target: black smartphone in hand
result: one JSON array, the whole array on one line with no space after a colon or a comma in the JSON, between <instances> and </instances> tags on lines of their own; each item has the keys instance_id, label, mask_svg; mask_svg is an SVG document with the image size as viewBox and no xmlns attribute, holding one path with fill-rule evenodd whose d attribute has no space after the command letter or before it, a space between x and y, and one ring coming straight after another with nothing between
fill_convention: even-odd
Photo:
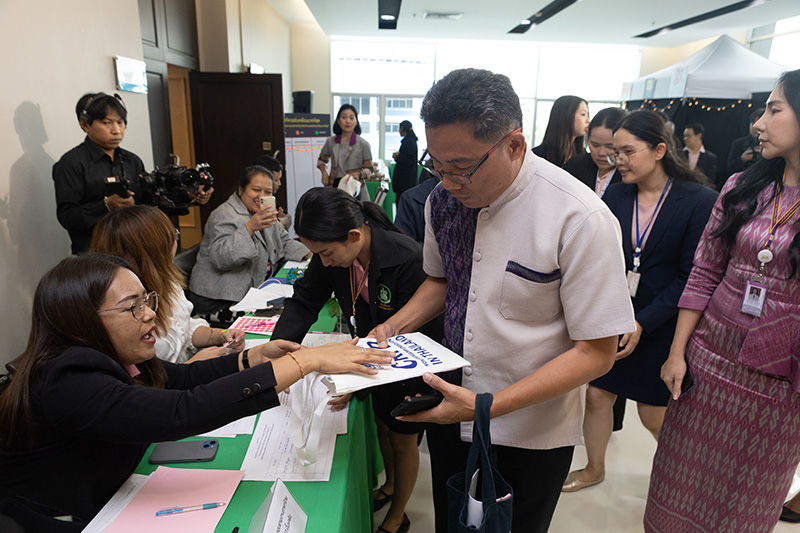
<instances>
[{"instance_id":1,"label":"black smartphone in hand","mask_svg":"<svg viewBox=\"0 0 800 533\"><path fill-rule=\"evenodd\" d=\"M688 392L695 386L693 375L687 361L686 372L682 381L681 386L680 397L682 397Z\"/></svg>"},{"instance_id":2,"label":"black smartphone in hand","mask_svg":"<svg viewBox=\"0 0 800 533\"><path fill-rule=\"evenodd\" d=\"M443 399L443 395L438 392L429 394L406 398L391 411L391 416L394 417L414 414L421 411L430 409L438 405Z\"/></svg>"}]
</instances>

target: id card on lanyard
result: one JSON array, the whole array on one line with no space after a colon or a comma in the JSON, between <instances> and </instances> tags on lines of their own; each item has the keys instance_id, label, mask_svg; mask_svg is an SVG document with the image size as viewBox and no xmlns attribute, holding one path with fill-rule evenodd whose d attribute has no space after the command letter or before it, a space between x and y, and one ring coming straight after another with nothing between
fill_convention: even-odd
<instances>
[{"instance_id":1,"label":"id card on lanyard","mask_svg":"<svg viewBox=\"0 0 800 533\"><path fill-rule=\"evenodd\" d=\"M672 182L672 178L670 176L664 188L653 212L643 232L640 233L638 201L638 190L634 198L634 211L636 223L636 245L633 256L633 269L627 272L627 282L629 293L631 298L635 298L637 293L641 274L638 269L641 265L641 259L642 245L646 236L658 213L661 205Z\"/></svg>"},{"instance_id":2,"label":"id card on lanyard","mask_svg":"<svg viewBox=\"0 0 800 533\"><path fill-rule=\"evenodd\" d=\"M766 265L772 261L774 257L771 247L778 229L787 223L800 207L800 200L796 201L783 216L779 216L782 194L782 190L774 197L769 233L763 248L757 254L757 259L760 264L759 269L750 280L746 283L741 310L745 313L757 317L761 316L767 295L767 288L765 282L765 275ZM785 183L785 170L783 179Z\"/></svg>"}]
</instances>

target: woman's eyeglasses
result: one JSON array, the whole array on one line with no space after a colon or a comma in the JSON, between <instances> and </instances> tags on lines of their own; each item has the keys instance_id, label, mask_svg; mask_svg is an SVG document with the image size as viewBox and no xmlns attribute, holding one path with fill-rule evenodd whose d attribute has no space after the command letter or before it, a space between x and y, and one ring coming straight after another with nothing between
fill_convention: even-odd
<instances>
[{"instance_id":1,"label":"woman's eyeglasses","mask_svg":"<svg viewBox=\"0 0 800 533\"><path fill-rule=\"evenodd\" d=\"M137 298L128 306L104 309L99 310L98 312L121 310L129 310L131 313L134 319L139 320L144 316L144 309L146 305L149 308L154 312L156 312L158 307L158 295L154 290L146 295Z\"/></svg>"},{"instance_id":2,"label":"woman's eyeglasses","mask_svg":"<svg viewBox=\"0 0 800 533\"><path fill-rule=\"evenodd\" d=\"M606 159L611 166L616 166L618 160L624 164L630 161L633 155L650 148L648 147L639 150L633 151L629 150L624 152L617 152L615 151L606 155Z\"/></svg>"}]
</instances>

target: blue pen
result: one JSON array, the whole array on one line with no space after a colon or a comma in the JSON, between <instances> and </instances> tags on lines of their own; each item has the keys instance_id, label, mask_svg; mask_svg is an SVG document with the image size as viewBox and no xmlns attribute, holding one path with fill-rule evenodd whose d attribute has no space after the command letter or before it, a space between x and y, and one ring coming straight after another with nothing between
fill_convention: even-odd
<instances>
[{"instance_id":1,"label":"blue pen","mask_svg":"<svg viewBox=\"0 0 800 533\"><path fill-rule=\"evenodd\" d=\"M158 516L168 515L187 512L199 510L214 509L226 505L225 502L216 502L212 503L208 503L200 505L189 506L183 507L177 507L167 508L159 510L155 513L157 517Z\"/></svg>"}]
</instances>

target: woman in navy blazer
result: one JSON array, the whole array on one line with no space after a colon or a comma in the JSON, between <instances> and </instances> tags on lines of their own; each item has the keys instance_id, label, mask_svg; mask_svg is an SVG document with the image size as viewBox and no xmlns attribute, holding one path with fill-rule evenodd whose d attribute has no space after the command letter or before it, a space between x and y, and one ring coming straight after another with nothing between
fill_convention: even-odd
<instances>
[{"instance_id":1,"label":"woman in navy blazer","mask_svg":"<svg viewBox=\"0 0 800 533\"><path fill-rule=\"evenodd\" d=\"M690 271L697 244L710 215L718 193L705 186L705 177L690 169L678 152L670 134L661 118L653 111L636 111L625 117L614 131L614 152L611 156L622 176L622 183L610 185L603 198L620 222L624 254L637 327L636 331L621 337L617 361L609 373L591 382L587 392L587 409L583 427L589 464L583 469L569 473L562 490L571 492L602 482L605 474L605 452L612 429L612 406L618 394L637 401L640 419L657 440L670 394L660 378L660 370L668 355L677 320L678 303ZM602 273L598 274L598 283L602 283Z\"/></svg>"}]
</instances>

